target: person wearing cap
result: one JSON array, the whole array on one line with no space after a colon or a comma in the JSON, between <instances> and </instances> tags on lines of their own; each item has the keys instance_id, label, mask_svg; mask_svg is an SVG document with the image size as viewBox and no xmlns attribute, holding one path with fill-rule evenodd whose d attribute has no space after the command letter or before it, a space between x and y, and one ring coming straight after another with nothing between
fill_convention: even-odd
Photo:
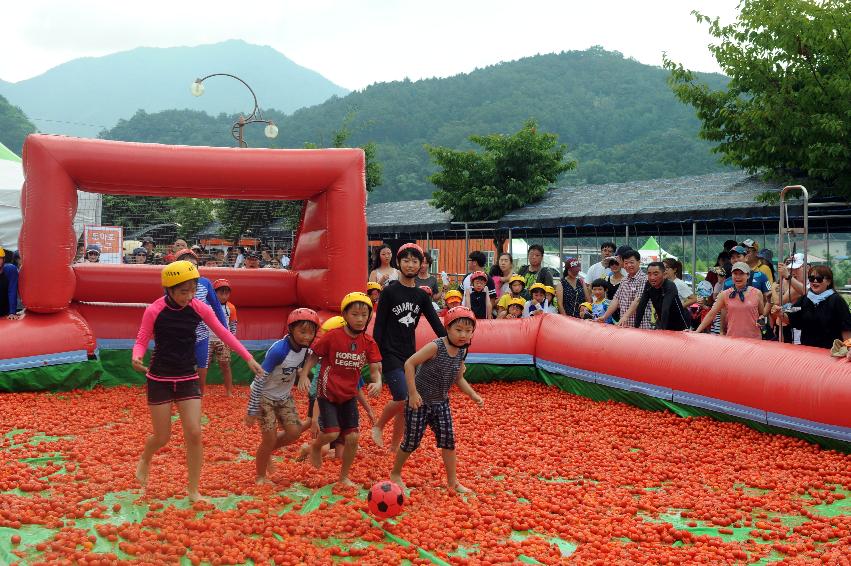
<instances>
[{"instance_id":1,"label":"person wearing cap","mask_svg":"<svg viewBox=\"0 0 851 566\"><path fill-rule=\"evenodd\" d=\"M775 266L774 267L773 251L767 248L762 248L757 254L759 261L761 266L767 267L771 272L772 276L772 281L777 281L777 276Z\"/></svg>"},{"instance_id":2,"label":"person wearing cap","mask_svg":"<svg viewBox=\"0 0 851 566\"><path fill-rule=\"evenodd\" d=\"M665 278L665 263L656 261L649 264L647 270L647 282L640 296L635 299L617 325L624 326L626 321L632 318L634 327L639 327L647 308L648 304L652 304L656 314L656 330L662 330L683 331L690 327L689 321L690 317L680 301L678 289L672 280Z\"/></svg>"},{"instance_id":3,"label":"person wearing cap","mask_svg":"<svg viewBox=\"0 0 851 566\"><path fill-rule=\"evenodd\" d=\"M509 303L515 299L523 299L525 307L525 299L521 296L525 287L525 279L521 276L517 275L513 275L507 281L508 287L508 291L501 296L497 304L497 318L505 318L507 314Z\"/></svg>"},{"instance_id":4,"label":"person wearing cap","mask_svg":"<svg viewBox=\"0 0 851 566\"><path fill-rule=\"evenodd\" d=\"M98 244L90 244L86 246L85 262L98 263L100 259L101 251L101 246Z\"/></svg>"},{"instance_id":5,"label":"person wearing cap","mask_svg":"<svg viewBox=\"0 0 851 566\"><path fill-rule=\"evenodd\" d=\"M143 264L147 263L147 256L148 254L146 248L140 246L133 249L131 256L131 264Z\"/></svg>"},{"instance_id":6,"label":"person wearing cap","mask_svg":"<svg viewBox=\"0 0 851 566\"><path fill-rule=\"evenodd\" d=\"M758 271L751 268L749 263L749 269L747 281L748 286L754 287L764 294L767 302L770 298L769 296L771 289L771 285L767 276L762 271ZM730 250L730 256L732 264L741 263L747 263L746 258L748 252L746 248L742 246L736 246ZM733 279L731 275L723 282L723 290L727 290L733 288Z\"/></svg>"},{"instance_id":7,"label":"person wearing cap","mask_svg":"<svg viewBox=\"0 0 851 566\"><path fill-rule=\"evenodd\" d=\"M256 251L252 250L248 250L245 255L244 263L242 268L249 269L260 269L260 256Z\"/></svg>"},{"instance_id":8,"label":"person wearing cap","mask_svg":"<svg viewBox=\"0 0 851 566\"><path fill-rule=\"evenodd\" d=\"M755 240L748 238L743 241L740 245L745 248L746 252L744 261L751 267L752 272L758 271L764 274L769 282L769 285L774 282L774 275L770 267L769 267L763 263L758 255L760 248L759 244Z\"/></svg>"},{"instance_id":9,"label":"person wearing cap","mask_svg":"<svg viewBox=\"0 0 851 566\"><path fill-rule=\"evenodd\" d=\"M595 263L587 270L586 275L588 281L594 281L604 277L608 268L608 264L606 260L614 255L617 249L615 242L603 242L600 247L601 258L600 262Z\"/></svg>"},{"instance_id":10,"label":"person wearing cap","mask_svg":"<svg viewBox=\"0 0 851 566\"><path fill-rule=\"evenodd\" d=\"M702 332L711 324L715 317L722 309L726 310L726 324L722 332L731 337L741 338L762 339L761 327L758 321L765 308L765 299L763 293L755 287L748 284L751 273L750 266L742 260L733 264L731 277L732 287L724 289L718 296L712 308L697 328L695 332Z\"/></svg>"},{"instance_id":11,"label":"person wearing cap","mask_svg":"<svg viewBox=\"0 0 851 566\"><path fill-rule=\"evenodd\" d=\"M477 250L470 253L468 257L468 272L462 282L461 287L462 292L466 293L472 291L473 283L471 278L473 273L482 272L486 274L486 286L487 296L491 299L496 298L496 287L493 278L487 275L486 268L486 264L487 260L486 255L481 251ZM491 310L493 307L493 302L491 302Z\"/></svg>"},{"instance_id":12,"label":"person wearing cap","mask_svg":"<svg viewBox=\"0 0 851 566\"><path fill-rule=\"evenodd\" d=\"M4 317L10 320L17 320L21 317L17 314L18 292L18 267L11 261L7 261L7 252L0 246L0 317Z\"/></svg>"},{"instance_id":13,"label":"person wearing cap","mask_svg":"<svg viewBox=\"0 0 851 566\"><path fill-rule=\"evenodd\" d=\"M208 369L210 340L210 328L202 321L196 328L196 344L195 351L198 377L201 391L203 392L205 388ZM211 281L207 278L200 276L197 280L195 299L211 307L216 317L223 326L227 327L228 323L222 305L219 300ZM197 267L199 258L190 248L183 248L176 251L176 261L187 261Z\"/></svg>"},{"instance_id":14,"label":"person wearing cap","mask_svg":"<svg viewBox=\"0 0 851 566\"><path fill-rule=\"evenodd\" d=\"M631 305L642 293L647 282L647 276L640 268L640 253L632 248L621 252L622 264L628 275L622 280L607 310L603 316L594 321L602 324L619 312L618 318L624 321L624 326L631 326L635 324L634 315L630 317L624 316ZM645 310L644 316L639 321L639 327L645 329L652 329L651 317L649 310Z\"/></svg>"},{"instance_id":15,"label":"person wearing cap","mask_svg":"<svg viewBox=\"0 0 851 566\"><path fill-rule=\"evenodd\" d=\"M558 312L560 314L577 318L580 317L580 307L590 295L590 291L587 287L584 280L578 276L581 270L581 263L576 257L566 257L564 263L564 277L555 282L555 289L558 299Z\"/></svg>"},{"instance_id":16,"label":"person wearing cap","mask_svg":"<svg viewBox=\"0 0 851 566\"><path fill-rule=\"evenodd\" d=\"M226 397L230 397L232 393L233 383L231 365L231 349L215 335L211 334L208 354L207 369L211 366L213 360L217 361L221 371ZM212 285L217 298L222 306L225 316L226 326L231 333L236 336L238 323L237 310L234 304L229 301L232 290L229 280L221 278L214 281Z\"/></svg>"},{"instance_id":17,"label":"person wearing cap","mask_svg":"<svg viewBox=\"0 0 851 566\"><path fill-rule=\"evenodd\" d=\"M808 276L809 288L805 296L800 297L787 313L779 305L772 306L771 315L782 325L790 325L801 330L800 343L806 346L831 349L838 340L840 349L843 341L851 339L851 312L845 300L835 291L833 273L830 267L822 265L810 267ZM847 353L848 358L851 359L851 353Z\"/></svg>"},{"instance_id":18,"label":"person wearing cap","mask_svg":"<svg viewBox=\"0 0 851 566\"><path fill-rule=\"evenodd\" d=\"M141 238L142 246L146 251L146 259L145 263L150 264L154 264L154 256L155 242L152 237L148 236Z\"/></svg>"}]
</instances>

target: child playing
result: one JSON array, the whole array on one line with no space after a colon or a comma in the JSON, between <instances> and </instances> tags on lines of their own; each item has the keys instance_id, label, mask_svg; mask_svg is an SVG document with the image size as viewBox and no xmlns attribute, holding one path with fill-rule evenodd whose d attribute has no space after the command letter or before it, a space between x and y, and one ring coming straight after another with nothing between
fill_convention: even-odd
<instances>
[{"instance_id":1,"label":"child playing","mask_svg":"<svg viewBox=\"0 0 851 566\"><path fill-rule=\"evenodd\" d=\"M229 398L232 394L232 372L230 364L231 360L231 350L213 334L210 339L209 353L207 367L211 366L213 360L218 361L222 376L225 389L225 395ZM231 293L231 286L228 280L222 278L213 282L213 288L225 314L226 325L234 336L236 335L238 321L236 307L229 300Z\"/></svg>"},{"instance_id":2,"label":"child playing","mask_svg":"<svg viewBox=\"0 0 851 566\"><path fill-rule=\"evenodd\" d=\"M504 318L507 319L518 319L523 317L523 311L525 307L526 302L521 296L516 298L512 298L508 303Z\"/></svg>"},{"instance_id":3,"label":"child playing","mask_svg":"<svg viewBox=\"0 0 851 566\"><path fill-rule=\"evenodd\" d=\"M600 278L593 281L591 286L592 296L592 302L586 302L581 304L580 309L580 318L585 319L595 320L603 316L608 309L610 302L607 296L608 284L605 279ZM609 325L614 323L613 317L609 317L605 322Z\"/></svg>"},{"instance_id":4,"label":"child playing","mask_svg":"<svg viewBox=\"0 0 851 566\"><path fill-rule=\"evenodd\" d=\"M379 300L380 294L383 288L381 284L373 281L367 282L367 294L372 302L374 310Z\"/></svg>"},{"instance_id":5,"label":"child playing","mask_svg":"<svg viewBox=\"0 0 851 566\"><path fill-rule=\"evenodd\" d=\"M176 403L183 429L187 455L188 481L188 496L191 501L201 500L199 481L202 462L201 421L201 392L195 357L196 327L203 321L220 339L245 360L252 372L259 376L264 375L264 370L244 347L217 319L211 308L195 298L198 277L198 269L189 261L176 261L164 267L160 276L165 294L146 308L132 353L132 365L135 370L146 374L147 398L154 432L147 440L136 470L136 478L143 487L147 484L153 454L168 443L171 433L171 404ZM152 337L156 343L149 367L143 365L143 357Z\"/></svg>"},{"instance_id":6,"label":"child playing","mask_svg":"<svg viewBox=\"0 0 851 566\"><path fill-rule=\"evenodd\" d=\"M406 425L404 441L396 455L390 480L404 488L401 472L406 461L421 442L426 426L431 428L435 436L437 447L441 449L449 489L458 493L466 493L471 491L458 482L456 471L455 439L451 412L447 393L454 382L459 389L481 407L484 402L464 378L464 360L476 326L475 314L467 307L455 307L447 313L445 322L447 336L428 343L407 360L404 367L410 394L405 411Z\"/></svg>"},{"instance_id":7,"label":"child playing","mask_svg":"<svg viewBox=\"0 0 851 566\"><path fill-rule=\"evenodd\" d=\"M304 430L292 396L292 389L298 369L303 365L319 326L319 317L312 309L298 308L291 312L287 321L288 334L282 339L275 342L266 353L262 366L265 375L254 379L251 385L247 415L244 421L249 428L260 421L261 441L255 457L257 484L271 483L266 477L273 450L295 442ZM276 432L279 426L285 430L280 433Z\"/></svg>"},{"instance_id":8,"label":"child playing","mask_svg":"<svg viewBox=\"0 0 851 566\"><path fill-rule=\"evenodd\" d=\"M444 298L445 308L440 311L439 314L442 318L451 308L461 305L463 298L463 294L459 291L454 289L446 292Z\"/></svg>"},{"instance_id":9,"label":"child playing","mask_svg":"<svg viewBox=\"0 0 851 566\"><path fill-rule=\"evenodd\" d=\"M340 437L345 440L339 481L345 485L354 486L348 475L357 452L359 433L359 423L357 405L357 386L362 367L368 363L373 383L368 386L371 396L377 396L381 389L381 356L376 343L365 331L372 314L372 303L368 296L361 292L353 292L344 297L341 304L341 311L346 323L344 327L331 330L315 343L313 350L299 374L299 389L306 394L309 389L309 373L318 360L322 359L317 389L320 435L311 443L310 460L316 469L322 466L322 447Z\"/></svg>"},{"instance_id":10,"label":"child playing","mask_svg":"<svg viewBox=\"0 0 851 566\"><path fill-rule=\"evenodd\" d=\"M465 290L464 305L468 308L473 311L477 319L491 319L492 307L487 288L488 277L484 272L480 271L472 272L470 281L471 287Z\"/></svg>"},{"instance_id":11,"label":"child playing","mask_svg":"<svg viewBox=\"0 0 851 566\"><path fill-rule=\"evenodd\" d=\"M545 303L546 299L545 294L545 285L541 283L535 283L529 287L531 298L525 304L522 316L523 318L527 318L538 315L545 312L552 312L545 309Z\"/></svg>"},{"instance_id":12,"label":"child playing","mask_svg":"<svg viewBox=\"0 0 851 566\"><path fill-rule=\"evenodd\" d=\"M525 278L518 275L512 275L509 280L509 293L503 294L497 304L498 313L496 318L507 318L509 304L515 299L523 297L521 295L525 287ZM525 307L525 298L522 303Z\"/></svg>"}]
</instances>

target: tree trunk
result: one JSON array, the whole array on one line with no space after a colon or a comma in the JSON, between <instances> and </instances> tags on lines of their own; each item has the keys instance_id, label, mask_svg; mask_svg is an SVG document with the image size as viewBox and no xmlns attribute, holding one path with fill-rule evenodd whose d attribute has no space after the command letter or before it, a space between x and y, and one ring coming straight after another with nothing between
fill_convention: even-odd
<instances>
[{"instance_id":1,"label":"tree trunk","mask_svg":"<svg viewBox=\"0 0 851 566\"><path fill-rule=\"evenodd\" d=\"M495 247L496 255L497 260L499 256L504 252L504 245L508 237L500 236L494 236L493 242Z\"/></svg>"}]
</instances>

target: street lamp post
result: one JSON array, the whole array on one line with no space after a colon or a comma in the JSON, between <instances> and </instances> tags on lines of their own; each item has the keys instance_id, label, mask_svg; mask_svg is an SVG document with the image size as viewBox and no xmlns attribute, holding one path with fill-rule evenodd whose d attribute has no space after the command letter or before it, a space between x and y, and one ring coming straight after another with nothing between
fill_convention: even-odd
<instances>
[{"instance_id":1,"label":"street lamp post","mask_svg":"<svg viewBox=\"0 0 851 566\"><path fill-rule=\"evenodd\" d=\"M262 123L266 124L264 131L266 137L272 139L277 137L278 133L278 128L272 121L264 119L258 104L257 98L252 88L242 79L234 75L226 73L214 73L195 80L192 84L190 88L192 95L197 97L202 95L205 89L203 83L207 79L218 76L224 76L232 78L242 83L249 91L253 98L254 106L252 112L246 117L241 113L237 121L233 124L231 132L233 137L238 143L239 147L243 148L248 147L244 139L243 129L246 125L254 123Z\"/></svg>"}]
</instances>

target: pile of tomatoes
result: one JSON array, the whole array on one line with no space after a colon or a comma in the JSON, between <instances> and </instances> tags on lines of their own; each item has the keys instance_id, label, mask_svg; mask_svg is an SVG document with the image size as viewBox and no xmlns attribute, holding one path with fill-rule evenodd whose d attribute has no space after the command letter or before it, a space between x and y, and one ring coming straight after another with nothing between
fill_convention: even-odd
<instances>
[{"instance_id":1,"label":"pile of tomatoes","mask_svg":"<svg viewBox=\"0 0 851 566\"><path fill-rule=\"evenodd\" d=\"M150 426L143 388L124 387L58 394L11 394L0 397L0 453L0 561L26 564L74 562L82 564L143 563L240 564L244 563L311 564L340 560L379 564L446 562L469 564L515 563L531 559L547 564L566 559L584 563L751 563L767 558L796 562L842 563L851 542L851 457L784 436L761 434L743 425L642 410L615 402L597 402L538 384L519 382L476 385L486 402L482 409L454 390L452 399L460 481L475 492L462 497L447 491L442 459L429 432L402 472L411 494L398 520L379 523L368 514L363 489L338 487L318 491L338 477L339 461L328 458L319 472L295 457L300 443L282 450L275 456L274 486L255 486L253 454L259 441L258 432L243 425L248 388L238 386L234 397L226 398L219 386L210 387L204 400L204 466L201 486L210 502L190 504L185 499L186 466L179 422L175 420L171 443L154 457L147 492L139 491L133 472ZM360 448L351 476L365 488L388 477L394 456L369 440L369 423L363 414ZM377 413L388 399L385 393L373 403ZM300 412L305 415L305 400L298 398Z\"/></svg>"}]
</instances>

